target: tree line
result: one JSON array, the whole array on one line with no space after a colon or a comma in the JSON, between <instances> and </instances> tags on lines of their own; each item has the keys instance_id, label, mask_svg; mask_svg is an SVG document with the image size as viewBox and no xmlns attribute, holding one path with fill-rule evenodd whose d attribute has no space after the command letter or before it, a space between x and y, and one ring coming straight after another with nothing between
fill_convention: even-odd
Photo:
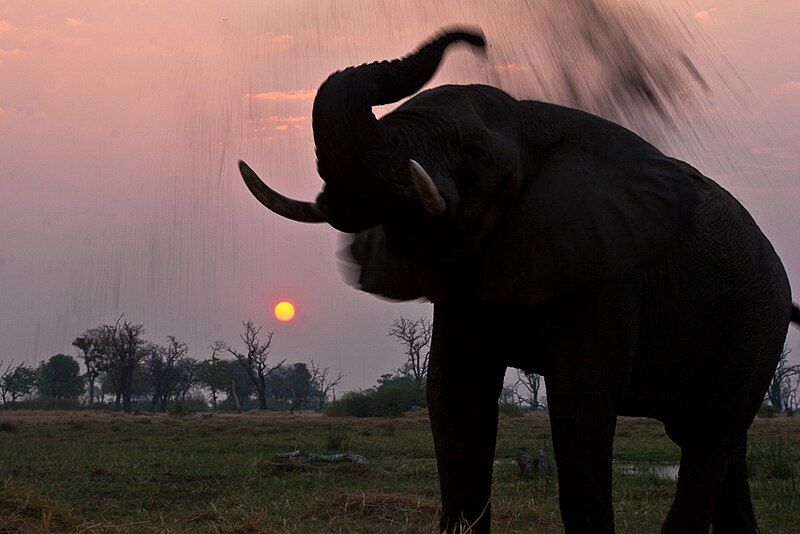
<instances>
[{"instance_id":1,"label":"tree line","mask_svg":"<svg viewBox=\"0 0 800 534\"><path fill-rule=\"evenodd\" d=\"M272 408L293 411L300 409L323 410L343 377L341 373L333 375L328 367L322 367L313 360L288 364L285 359L278 361L271 356L274 332L264 332L250 320L244 322L239 347L218 340L209 347L210 357L201 360L191 356L187 344L170 335L163 345L146 340L144 325L131 322L122 316L115 322L87 330L71 342L79 357L58 353L35 367L27 364L0 361L0 398L5 408L24 406L25 401L35 400L52 402L82 398L82 405L90 409L102 407L129 413L135 409L163 413L170 406L180 406L190 402L208 407L241 410L256 407L261 410Z\"/></svg>"},{"instance_id":2,"label":"tree line","mask_svg":"<svg viewBox=\"0 0 800 534\"><path fill-rule=\"evenodd\" d=\"M244 321L237 346L218 340L208 348L210 356L201 360L190 356L187 344L170 335L164 344L150 342L144 336L145 328L121 317L113 324L104 324L86 331L72 342L79 358L59 353L37 366L0 362L0 399L5 407L21 406L24 400L56 401L82 398L84 407L95 408L98 402L105 408L129 413L134 409L155 412L194 402L195 409L258 410L274 409L326 411L332 415L377 416L398 414L418 406L426 406L425 391L433 330L432 322L424 316L412 320L402 316L391 323L387 334L403 347L404 362L392 372L382 375L375 387L347 393L335 403L335 391L343 377L341 373L333 375L328 367L322 367L313 360L288 364L272 355L273 332L264 332L250 320ZM499 401L505 412L546 409L543 376L516 370L516 381L504 385ZM774 411L791 413L798 408L800 385L800 365L788 364L789 350L785 348L765 399L768 407ZM86 371L81 373L79 360Z\"/></svg>"}]
</instances>

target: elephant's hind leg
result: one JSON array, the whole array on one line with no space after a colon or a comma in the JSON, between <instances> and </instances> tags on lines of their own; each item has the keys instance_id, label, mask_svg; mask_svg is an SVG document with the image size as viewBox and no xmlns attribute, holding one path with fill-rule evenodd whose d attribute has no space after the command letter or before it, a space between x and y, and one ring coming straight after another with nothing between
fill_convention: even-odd
<instances>
[{"instance_id":1,"label":"elephant's hind leg","mask_svg":"<svg viewBox=\"0 0 800 534\"><path fill-rule=\"evenodd\" d=\"M753 534L759 532L753 509L747 477L746 458L746 438L743 438L734 451L718 500L717 506L712 519L714 534Z\"/></svg>"},{"instance_id":2,"label":"elephant's hind leg","mask_svg":"<svg viewBox=\"0 0 800 534\"><path fill-rule=\"evenodd\" d=\"M672 506L662 527L662 534L708 534L718 500L722 494L728 471L733 455L731 444L728 440L717 440L710 435L705 438L694 438L681 444L682 451L676 493Z\"/></svg>"}]
</instances>

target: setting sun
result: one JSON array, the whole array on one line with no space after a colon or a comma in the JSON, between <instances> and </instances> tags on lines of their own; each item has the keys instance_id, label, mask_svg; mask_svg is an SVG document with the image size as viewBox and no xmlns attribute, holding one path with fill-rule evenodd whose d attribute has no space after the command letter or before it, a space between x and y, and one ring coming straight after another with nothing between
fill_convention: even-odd
<instances>
[{"instance_id":1,"label":"setting sun","mask_svg":"<svg viewBox=\"0 0 800 534\"><path fill-rule=\"evenodd\" d=\"M274 315L278 320L286 322L292 320L295 314L295 309L293 304L287 301L281 301L275 306L274 311Z\"/></svg>"}]
</instances>

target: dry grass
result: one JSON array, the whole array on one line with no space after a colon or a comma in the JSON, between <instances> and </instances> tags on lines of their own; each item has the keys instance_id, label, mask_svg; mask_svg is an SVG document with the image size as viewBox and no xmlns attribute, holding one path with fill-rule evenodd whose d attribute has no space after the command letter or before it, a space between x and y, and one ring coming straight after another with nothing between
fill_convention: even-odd
<instances>
[{"instance_id":1,"label":"dry grass","mask_svg":"<svg viewBox=\"0 0 800 534\"><path fill-rule=\"evenodd\" d=\"M84 522L61 505L55 505L47 503L31 492L15 488L11 482L6 479L0 492L0 532L54 532L77 531Z\"/></svg>"},{"instance_id":2,"label":"dry grass","mask_svg":"<svg viewBox=\"0 0 800 534\"><path fill-rule=\"evenodd\" d=\"M314 414L291 415L278 413L218 414L208 418L78 412L0 412L0 477L0 532L209 532L330 533L435 532L439 504L438 485L427 414L422 410L395 419L334 419ZM800 476L800 417L757 420L751 431L752 492L764 533L800 532L800 501L797 487ZM514 463L503 461L495 465L493 523L496 532L560 532L561 526L555 476L522 480ZM614 498L618 532L657 532L674 494L674 482L639 475L614 477ZM666 437L659 422L621 418L614 449L616 462L675 462L680 452ZM517 447L542 448L552 458L549 421L545 413L500 419L497 458L509 458ZM275 460L275 454L297 449L324 453L331 427L335 429L353 451L367 456L379 470L356 464L330 464Z\"/></svg>"}]
</instances>

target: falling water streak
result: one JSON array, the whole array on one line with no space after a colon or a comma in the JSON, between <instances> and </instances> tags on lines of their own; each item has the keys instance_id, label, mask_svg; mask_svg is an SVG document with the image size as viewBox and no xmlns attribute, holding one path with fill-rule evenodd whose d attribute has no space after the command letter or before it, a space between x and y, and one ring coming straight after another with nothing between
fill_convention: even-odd
<instances>
[{"instance_id":1,"label":"falling water streak","mask_svg":"<svg viewBox=\"0 0 800 534\"><path fill-rule=\"evenodd\" d=\"M69 342L83 330L124 312L131 320L145 323L154 341L173 333L189 341L197 358L207 357L203 349L216 338L234 339L239 321L251 316L266 320L266 305L280 294L298 295L301 313L308 308L305 339L276 338L292 351L291 359L327 359L335 355L389 349L380 326L405 310L426 311L418 305L382 306L339 285L332 257L336 238L329 229L296 225L267 216L249 197L236 176L235 159L244 157L283 192L299 198L313 198L321 184L316 175L309 117L314 89L333 71L354 64L403 55L445 25L464 24L483 27L490 44L489 63L464 51L451 52L430 86L446 83L486 83L500 87L519 98L533 98L580 107L624 124L668 152L717 173L737 174L738 186L780 188L768 175L745 175L726 160L725 154L743 138L735 119L743 113L749 90L730 64L719 60L719 51L696 28L689 12L668 10L655 1L645 3L598 0L495 0L441 0L410 8L400 0L275 0L268 4L196 5L174 30L159 36L159 46L174 53L152 54L145 69L158 83L141 80L142 90L161 99L160 113L144 132L134 132L135 117L119 136L138 156L95 172L109 190L87 188L104 205L91 207L77 241L86 235L85 255L38 271L45 287L20 309L32 325L12 345L30 362L69 348ZM393 365L392 356L381 357L366 374L357 362L349 362L356 377L349 385L362 385L359 375L376 376ZM369 305L374 332L349 333ZM772 194L770 203L787 211L790 201ZM709 112L712 105L733 111L725 117ZM328 354L310 354L303 343L309 343ZM371 337L369 349L360 348L358 339ZM396 107L387 105L375 111L380 115ZM186 49L186 42L205 44Z\"/></svg>"}]
</instances>

